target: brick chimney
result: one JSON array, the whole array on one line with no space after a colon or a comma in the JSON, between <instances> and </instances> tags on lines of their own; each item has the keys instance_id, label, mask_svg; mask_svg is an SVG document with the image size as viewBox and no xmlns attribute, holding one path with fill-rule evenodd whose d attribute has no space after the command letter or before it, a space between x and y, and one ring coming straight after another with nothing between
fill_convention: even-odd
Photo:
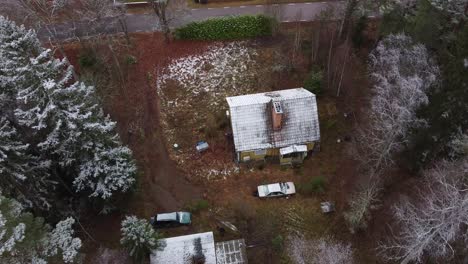
<instances>
[{"instance_id":1,"label":"brick chimney","mask_svg":"<svg viewBox=\"0 0 468 264\"><path fill-rule=\"evenodd\" d=\"M282 107L281 102L272 100L271 102L272 104L272 108L271 106L272 112L272 120L273 130L277 131L282 129L283 110Z\"/></svg>"}]
</instances>

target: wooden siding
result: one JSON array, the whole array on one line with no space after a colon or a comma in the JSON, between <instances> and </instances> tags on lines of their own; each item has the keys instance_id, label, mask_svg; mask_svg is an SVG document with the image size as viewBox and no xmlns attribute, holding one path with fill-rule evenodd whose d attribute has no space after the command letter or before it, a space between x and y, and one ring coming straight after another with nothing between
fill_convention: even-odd
<instances>
[{"instance_id":1,"label":"wooden siding","mask_svg":"<svg viewBox=\"0 0 468 264\"><path fill-rule=\"evenodd\" d=\"M239 154L240 162L243 162L245 157L250 157L250 161L253 161L264 160L266 156L280 156L280 148L270 148L265 151L265 154L258 154L257 155L255 151L248 151L240 152ZM307 145L307 150L309 151L313 150L315 146L315 142L305 144Z\"/></svg>"}]
</instances>

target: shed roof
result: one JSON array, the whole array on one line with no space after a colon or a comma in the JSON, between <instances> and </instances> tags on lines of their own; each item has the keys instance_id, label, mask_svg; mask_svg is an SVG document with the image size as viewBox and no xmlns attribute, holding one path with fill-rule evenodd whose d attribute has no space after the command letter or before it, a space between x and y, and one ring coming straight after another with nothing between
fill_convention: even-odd
<instances>
[{"instance_id":1,"label":"shed roof","mask_svg":"<svg viewBox=\"0 0 468 264\"><path fill-rule=\"evenodd\" d=\"M151 264L191 264L194 255L195 257L199 252L203 253L205 260L205 264L216 264L216 255L214 239L212 232L205 232L207 233L202 233L176 237L161 239L160 242L165 243L165 247L158 250L153 250L150 259ZM201 246L197 252L197 241L198 239Z\"/></svg>"},{"instance_id":2,"label":"shed roof","mask_svg":"<svg viewBox=\"0 0 468 264\"><path fill-rule=\"evenodd\" d=\"M293 145L299 145L320 140L320 136L317 105L315 95L303 88L292 89L231 97L226 98L230 109L231 121L232 125L235 148L237 152L262 149L275 148L281 148ZM275 132L272 127L271 112L269 104L272 101L281 102L283 114L282 129Z\"/></svg>"},{"instance_id":3,"label":"shed roof","mask_svg":"<svg viewBox=\"0 0 468 264\"><path fill-rule=\"evenodd\" d=\"M246 255L246 247L244 239L239 239L237 240L233 240L221 242L217 242L215 247L216 247L217 260L217 264L246 264L248 263Z\"/></svg>"}]
</instances>

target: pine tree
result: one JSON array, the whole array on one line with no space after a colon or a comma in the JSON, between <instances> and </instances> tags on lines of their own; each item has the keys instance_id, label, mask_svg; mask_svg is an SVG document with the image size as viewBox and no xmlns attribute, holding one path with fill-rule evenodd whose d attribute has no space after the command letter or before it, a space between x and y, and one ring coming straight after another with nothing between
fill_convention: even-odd
<instances>
[{"instance_id":1,"label":"pine tree","mask_svg":"<svg viewBox=\"0 0 468 264\"><path fill-rule=\"evenodd\" d=\"M47 225L42 218L38 218L29 213L23 211L23 207L15 200L0 196L0 262L13 264L34 263L46 264L50 260L54 259L64 263L72 263L76 258L81 247L81 239L73 237L74 233L72 226L74 223L74 218L68 218L58 223L54 229Z\"/></svg>"},{"instance_id":2,"label":"pine tree","mask_svg":"<svg viewBox=\"0 0 468 264\"><path fill-rule=\"evenodd\" d=\"M51 177L62 184L73 183L74 190L83 192L91 197L110 198L115 192L128 190L133 184L136 171L130 150L121 143L118 135L115 131L115 125L100 107L94 88L73 80L73 68L66 59L55 59L51 50L42 48L34 32L17 26L12 22L0 16L0 67L2 74L0 83L2 89L1 104L9 106L5 114L21 134L20 138L29 144L29 152L40 156L40 164L50 164Z\"/></svg>"},{"instance_id":3,"label":"pine tree","mask_svg":"<svg viewBox=\"0 0 468 264\"><path fill-rule=\"evenodd\" d=\"M50 197L46 192L55 186L48 178L47 170L48 166L48 162L42 162L37 158L27 153L28 145L20 141L16 130L5 117L0 117L0 177L3 179L0 182L0 191L6 194L16 197L22 204L39 209L48 209L50 206Z\"/></svg>"},{"instance_id":4,"label":"pine tree","mask_svg":"<svg viewBox=\"0 0 468 264\"><path fill-rule=\"evenodd\" d=\"M14 111L17 106L16 98L18 89L18 84L24 81L26 68L20 66L29 60L21 54L34 52L34 48L40 44L31 30L27 30L23 27L17 27L11 22L0 17L0 129L0 175L3 179L0 183L0 189L3 193L15 197L21 202L26 205L40 209L46 209L50 207L50 198L47 194L54 185L48 178L48 172L49 162L31 153L30 144L26 143L25 134L18 130L19 127L14 115Z\"/></svg>"},{"instance_id":5,"label":"pine tree","mask_svg":"<svg viewBox=\"0 0 468 264\"><path fill-rule=\"evenodd\" d=\"M126 247L130 255L137 260L141 260L153 250L164 246L157 240L161 238L160 233L157 233L147 220L139 219L135 216L126 216L126 218L122 221L121 226L121 244Z\"/></svg>"}]
</instances>

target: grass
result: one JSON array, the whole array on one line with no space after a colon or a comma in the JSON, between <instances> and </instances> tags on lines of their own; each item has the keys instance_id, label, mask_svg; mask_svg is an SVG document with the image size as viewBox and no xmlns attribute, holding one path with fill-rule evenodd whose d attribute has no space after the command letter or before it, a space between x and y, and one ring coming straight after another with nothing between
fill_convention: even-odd
<instances>
[{"instance_id":1,"label":"grass","mask_svg":"<svg viewBox=\"0 0 468 264\"><path fill-rule=\"evenodd\" d=\"M309 182L303 183L298 185L298 192L304 194L308 195L316 193L316 194L325 192L326 180L323 176L313 177Z\"/></svg>"},{"instance_id":2,"label":"grass","mask_svg":"<svg viewBox=\"0 0 468 264\"><path fill-rule=\"evenodd\" d=\"M201 200L197 200L190 203L185 206L186 210L187 210L192 213L195 214L199 212L208 208L209 207L209 203L207 200L199 199Z\"/></svg>"}]
</instances>

